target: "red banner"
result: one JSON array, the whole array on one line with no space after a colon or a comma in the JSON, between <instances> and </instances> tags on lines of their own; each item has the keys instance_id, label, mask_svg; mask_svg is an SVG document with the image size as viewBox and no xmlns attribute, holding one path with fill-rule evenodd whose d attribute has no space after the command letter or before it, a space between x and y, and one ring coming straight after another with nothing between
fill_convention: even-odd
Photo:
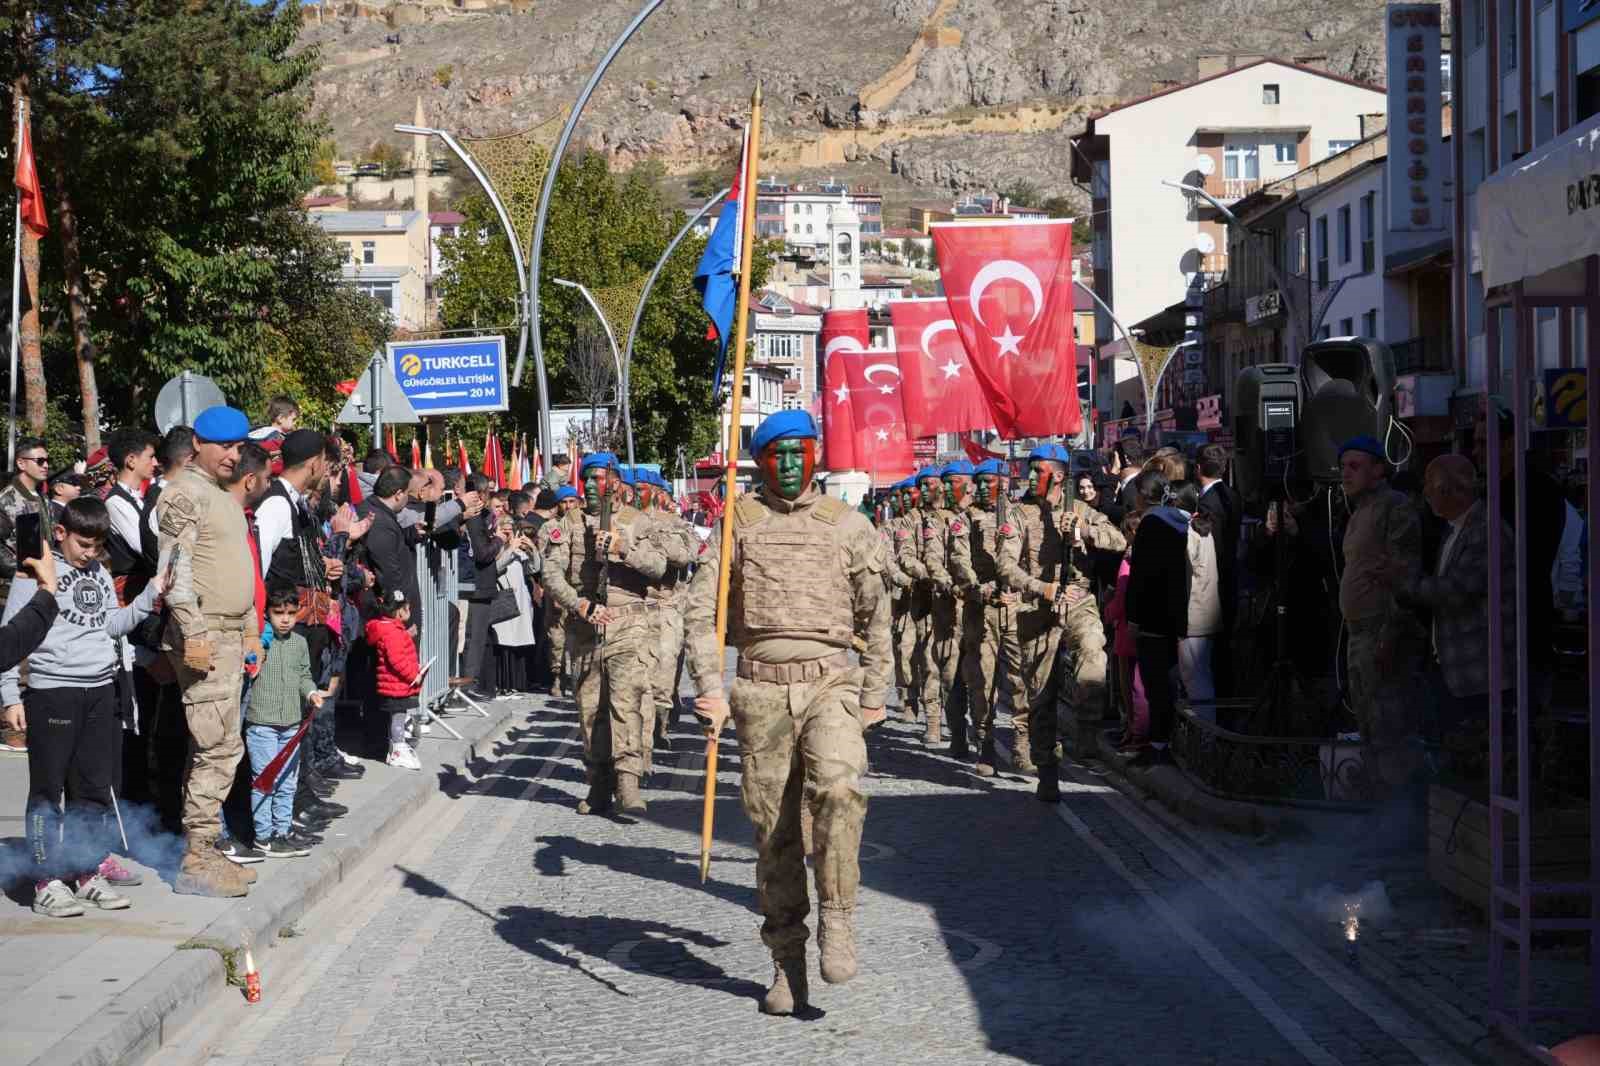
<instances>
[{"instance_id":1,"label":"red banner","mask_svg":"<svg viewBox=\"0 0 1600 1066\"><path fill-rule=\"evenodd\" d=\"M859 430L856 441L858 468L871 474L874 485L881 486L907 477L917 469L917 463L913 455L913 441L908 435L908 428L903 419L895 422L887 422Z\"/></svg>"},{"instance_id":2,"label":"red banner","mask_svg":"<svg viewBox=\"0 0 1600 1066\"><path fill-rule=\"evenodd\" d=\"M915 438L941 433L993 428L997 422L985 393L975 378L969 358L944 298L889 302L903 387L903 401L908 424Z\"/></svg>"},{"instance_id":3,"label":"red banner","mask_svg":"<svg viewBox=\"0 0 1600 1066\"><path fill-rule=\"evenodd\" d=\"M822 467L829 470L857 469L856 432L850 386L845 368L845 354L865 350L869 339L867 312L863 309L858 311L829 311L824 313L821 335L824 359L824 393L821 398L823 438Z\"/></svg>"},{"instance_id":4,"label":"red banner","mask_svg":"<svg viewBox=\"0 0 1600 1066\"><path fill-rule=\"evenodd\" d=\"M934 224L932 231L950 314L969 356L970 364L994 412L996 429L1006 438L1075 434L1081 431L1073 324L1074 296L1071 275L1071 225L1065 219L1034 222L957 223Z\"/></svg>"}]
</instances>

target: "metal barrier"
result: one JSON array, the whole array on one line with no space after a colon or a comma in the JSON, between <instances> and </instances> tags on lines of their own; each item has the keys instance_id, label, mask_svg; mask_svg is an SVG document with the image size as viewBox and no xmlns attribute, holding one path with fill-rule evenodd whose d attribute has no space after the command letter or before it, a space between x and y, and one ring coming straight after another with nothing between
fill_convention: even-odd
<instances>
[{"instance_id":1,"label":"metal barrier","mask_svg":"<svg viewBox=\"0 0 1600 1066\"><path fill-rule=\"evenodd\" d=\"M416 574L421 604L418 644L420 662L433 664L424 677L418 705L433 721L458 740L463 739L459 733L441 719L438 712L455 696L480 716L487 717L487 711L450 688L450 678L456 674L457 654L451 626L451 614L458 597L457 553L429 544L415 551ZM463 617L458 625L466 625Z\"/></svg>"}]
</instances>

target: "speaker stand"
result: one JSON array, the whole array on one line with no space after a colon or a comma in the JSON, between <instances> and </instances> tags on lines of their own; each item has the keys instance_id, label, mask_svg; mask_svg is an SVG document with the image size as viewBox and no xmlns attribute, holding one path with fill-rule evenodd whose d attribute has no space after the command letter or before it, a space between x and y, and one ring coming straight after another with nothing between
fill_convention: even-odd
<instances>
[{"instance_id":1,"label":"speaker stand","mask_svg":"<svg viewBox=\"0 0 1600 1066\"><path fill-rule=\"evenodd\" d=\"M1288 533L1286 520L1280 520L1278 532L1274 535L1274 569L1275 575L1274 602L1274 658L1256 698L1247 732L1261 736L1292 736L1292 715L1297 689L1296 669L1293 660L1288 656L1289 638L1288 628L1287 585L1289 568ZM1287 515L1288 500L1275 504Z\"/></svg>"}]
</instances>

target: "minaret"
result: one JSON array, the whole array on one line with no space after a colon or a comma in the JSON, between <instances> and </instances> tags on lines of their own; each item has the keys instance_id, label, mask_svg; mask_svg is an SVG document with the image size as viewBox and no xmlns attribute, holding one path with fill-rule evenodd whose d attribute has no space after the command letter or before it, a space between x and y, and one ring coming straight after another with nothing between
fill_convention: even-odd
<instances>
[{"instance_id":1,"label":"minaret","mask_svg":"<svg viewBox=\"0 0 1600 1066\"><path fill-rule=\"evenodd\" d=\"M860 217L850 204L845 192L841 191L839 203L832 207L828 221L830 272L830 303L833 310L859 309L864 306L861 289L860 256Z\"/></svg>"},{"instance_id":2,"label":"minaret","mask_svg":"<svg viewBox=\"0 0 1600 1066\"><path fill-rule=\"evenodd\" d=\"M413 142L412 167L413 171L413 209L427 216L429 212L429 173L431 166L429 151L429 137L425 135L414 135ZM420 95L416 99L414 125L421 127L427 125L425 118L422 99Z\"/></svg>"}]
</instances>

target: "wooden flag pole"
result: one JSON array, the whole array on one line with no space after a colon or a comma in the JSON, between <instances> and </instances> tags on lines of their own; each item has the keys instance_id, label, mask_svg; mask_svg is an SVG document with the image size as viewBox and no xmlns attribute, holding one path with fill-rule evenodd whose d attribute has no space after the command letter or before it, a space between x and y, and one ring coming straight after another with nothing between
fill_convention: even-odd
<instances>
[{"instance_id":1,"label":"wooden flag pole","mask_svg":"<svg viewBox=\"0 0 1600 1066\"><path fill-rule=\"evenodd\" d=\"M738 254L739 280L734 331L730 421L725 446L724 504L722 517L716 618L717 669L722 669L727 634L733 537L733 507L736 496L736 475L741 443L742 381L745 368L752 265L756 224L757 184L762 113L762 91L758 82L751 98L750 134L739 208L742 220L741 245ZM700 877L702 884L708 879L714 824L714 810L718 756L718 735L710 734L707 739L700 863Z\"/></svg>"}]
</instances>

